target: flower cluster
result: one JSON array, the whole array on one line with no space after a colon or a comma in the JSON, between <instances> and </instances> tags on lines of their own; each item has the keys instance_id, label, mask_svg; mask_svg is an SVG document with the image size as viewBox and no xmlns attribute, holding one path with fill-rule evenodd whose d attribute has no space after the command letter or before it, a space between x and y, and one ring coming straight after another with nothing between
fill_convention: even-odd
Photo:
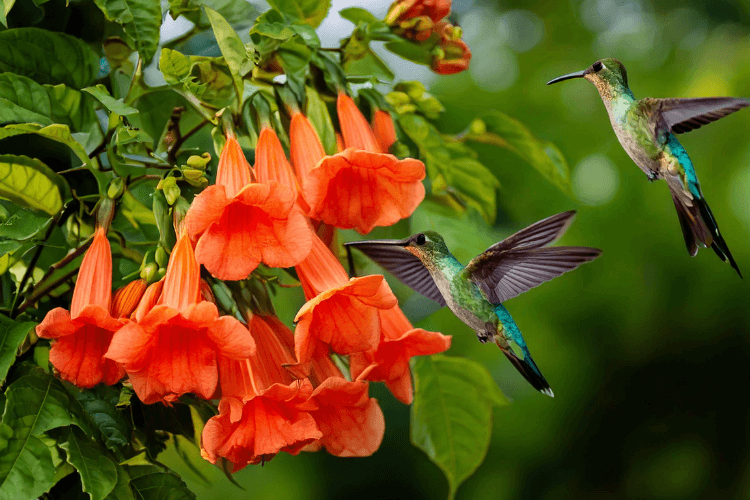
<instances>
[{"instance_id":1,"label":"flower cluster","mask_svg":"<svg viewBox=\"0 0 750 500\"><path fill-rule=\"evenodd\" d=\"M471 58L471 52L468 46L461 38L462 34L461 29L444 20L450 13L451 7L451 0L398 0L390 6L385 22L399 35L405 38L421 44L428 42L435 43L431 53L431 69L438 74L447 75L458 73L468 69Z\"/></svg>"},{"instance_id":2,"label":"flower cluster","mask_svg":"<svg viewBox=\"0 0 750 500\"><path fill-rule=\"evenodd\" d=\"M213 463L226 458L235 470L269 460L281 450L292 454L323 449L337 456L367 456L379 448L386 423L376 400L368 396L369 382L383 381L399 400L410 404L413 397L409 358L444 351L450 347L450 337L412 327L382 275L350 278L332 250L336 228L353 228L364 234L377 226L388 226L410 215L424 198L425 164L412 158L399 159L387 152L397 137L389 112L375 108L371 125L348 94L341 92L337 99L341 151L327 156L316 130L300 108L291 109L289 160L274 128L263 124L255 148L255 166L249 164L234 132L227 130L215 181L194 198L184 218L175 217L176 240L163 279L146 286L145 280L136 280L112 294L112 260L105 223L98 227L81 266L69 312L60 308L52 310L36 330L40 337L54 339L49 358L61 377L81 387L116 383L126 376L142 403L174 404L185 393L218 402L218 413L204 425L202 456ZM254 280L253 273L260 263L270 267L295 267L307 300L297 313L294 333L269 311L238 300L239 311L245 323L219 310L208 283L201 279L201 264L216 280Z\"/></svg>"}]
</instances>

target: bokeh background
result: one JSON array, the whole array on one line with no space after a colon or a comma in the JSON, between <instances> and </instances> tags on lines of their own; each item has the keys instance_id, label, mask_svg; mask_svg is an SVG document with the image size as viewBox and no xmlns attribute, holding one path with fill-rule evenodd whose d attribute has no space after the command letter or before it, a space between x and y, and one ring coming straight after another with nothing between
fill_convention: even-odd
<instances>
[{"instance_id":1,"label":"bokeh background","mask_svg":"<svg viewBox=\"0 0 750 500\"><path fill-rule=\"evenodd\" d=\"M474 55L469 72L439 79L421 67L390 58L399 79L421 79L446 106L444 129L459 132L480 112L494 108L521 120L535 135L558 145L569 162L576 200L566 197L512 153L488 146L480 149L481 159L501 181L497 224L490 228L474 215L457 222L420 208L411 223L396 227L401 234L432 228L442 233L458 258L465 262L492 243L541 218L564 210L578 209L578 217L562 243L595 246L605 250L600 259L506 303L555 392L554 400L541 395L525 383L495 347L479 345L470 330L446 310L437 311L394 282L407 313L422 327L454 335L450 354L481 360L513 404L495 410L492 441L485 462L457 492L460 499L599 498L750 498L750 313L750 285L707 249L689 258L665 183L649 183L618 144L594 86L580 79L548 87L544 83L557 75L584 69L600 57L614 57L625 63L635 97L750 96L750 2L737 0L554 0L454 0L451 20L461 26ZM164 462L179 472L201 499L251 498L255 499L444 498L448 490L443 474L409 443L409 408L397 402L381 385L371 389L385 410L387 426L383 445L372 458L340 459L321 453L291 457L282 453L264 466L248 467L234 477L246 490L237 489L192 450L192 469L173 451L162 456ZM750 132L750 112L743 111L679 138L695 164L706 197L740 268L750 277ZM389 1L333 1L332 14L318 30L325 44L335 46L352 28L333 12L353 4L384 16ZM169 37L182 28L181 21L166 24L162 36ZM283 319L293 315L280 306Z\"/></svg>"}]
</instances>

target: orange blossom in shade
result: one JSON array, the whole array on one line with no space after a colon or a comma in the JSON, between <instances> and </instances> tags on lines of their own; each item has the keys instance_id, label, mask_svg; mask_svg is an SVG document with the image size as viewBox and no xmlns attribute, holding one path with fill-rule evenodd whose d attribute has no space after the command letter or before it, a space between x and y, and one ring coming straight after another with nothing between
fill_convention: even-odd
<instances>
[{"instance_id":1,"label":"orange blossom in shade","mask_svg":"<svg viewBox=\"0 0 750 500\"><path fill-rule=\"evenodd\" d=\"M198 241L195 252L197 260L214 276L223 280L237 280L245 278L262 262L272 267L290 267L302 260L309 252L312 234L310 226L301 210L296 204L295 190L274 180L264 183L253 182L253 174L235 137L229 136L219 162L216 184L207 188L195 198L186 217L186 225L191 238Z\"/></svg>"},{"instance_id":2,"label":"orange blossom in shade","mask_svg":"<svg viewBox=\"0 0 750 500\"><path fill-rule=\"evenodd\" d=\"M319 238L315 237L310 256L295 267L308 300L299 311L295 319L297 325L294 336L297 361L301 364L307 364L321 343L328 344L333 351L340 354L348 354L375 349L380 339L380 325L379 310L392 308L398 303L382 274L349 279L339 261Z\"/></svg>"},{"instance_id":3,"label":"orange blossom in shade","mask_svg":"<svg viewBox=\"0 0 750 500\"><path fill-rule=\"evenodd\" d=\"M101 382L111 385L119 381L125 375L122 367L114 361L104 357L114 334L124 324L110 314L112 287L112 260L110 247L105 228L100 226L96 230L92 243L83 258L74 290L69 312L62 308L56 308L48 312L43 321L36 328L37 335L42 338L53 339L49 356L50 363L59 371L60 377L80 387L89 388Z\"/></svg>"},{"instance_id":4,"label":"orange blossom in shade","mask_svg":"<svg viewBox=\"0 0 750 500\"><path fill-rule=\"evenodd\" d=\"M374 113L372 121L372 129L381 151L388 152L391 146L397 141L397 137L394 124L391 115L386 111L378 109Z\"/></svg>"},{"instance_id":5,"label":"orange blossom in shade","mask_svg":"<svg viewBox=\"0 0 750 500\"><path fill-rule=\"evenodd\" d=\"M429 17L434 22L438 22L449 14L451 10L451 0L396 0L389 8L385 21L388 25L393 25L412 18L423 16Z\"/></svg>"},{"instance_id":6,"label":"orange blossom in shade","mask_svg":"<svg viewBox=\"0 0 750 500\"><path fill-rule=\"evenodd\" d=\"M468 69L472 55L468 46L461 38L461 30L446 22L440 22L435 26L435 30L439 33L440 37L437 48L439 49L433 56L431 64L431 69L438 74L449 75L461 72Z\"/></svg>"},{"instance_id":7,"label":"orange blossom in shade","mask_svg":"<svg viewBox=\"0 0 750 500\"><path fill-rule=\"evenodd\" d=\"M193 393L208 400L215 391L218 380L217 356L222 355L237 360L245 359L255 351L255 344L247 329L237 319L227 316L220 317L216 305L201 299L199 265L196 261L191 242L184 230L172 251L160 295L154 304L156 286L152 285L144 295L145 306L136 309L134 319L121 328L113 338L105 357L123 364L138 397L146 404L157 402L173 403L182 394Z\"/></svg>"},{"instance_id":8,"label":"orange blossom in shade","mask_svg":"<svg viewBox=\"0 0 750 500\"><path fill-rule=\"evenodd\" d=\"M425 167L421 161L409 158L401 160L392 155L380 152L381 147L367 121L349 96L341 92L337 104L344 143L347 149L335 155L326 157L311 170L303 187L303 196L310 207L309 216L340 228L354 228L364 234L376 226L388 226L410 215L424 198L425 190L421 182L425 175Z\"/></svg>"},{"instance_id":9,"label":"orange blossom in shade","mask_svg":"<svg viewBox=\"0 0 750 500\"><path fill-rule=\"evenodd\" d=\"M407 404L412 404L413 394L409 361L414 356L435 354L447 350L451 344L451 337L440 333L427 331L420 328L414 328L398 306L394 308L380 311L382 330L382 338L376 349L367 352L352 354L350 358L350 366L352 377L358 380L383 381L396 398Z\"/></svg>"},{"instance_id":10,"label":"orange blossom in shade","mask_svg":"<svg viewBox=\"0 0 750 500\"><path fill-rule=\"evenodd\" d=\"M257 345L257 352L242 362L221 357L219 367L222 398L219 405L219 415L213 417L207 422L202 435L202 456L214 464L221 456L232 462L234 471L240 470L247 465L269 460L282 451L295 454L322 436L312 416L299 407L311 397L313 389L309 379L297 380L283 366L295 362L292 352L292 333L278 319L264 316L253 316L250 320L250 331Z\"/></svg>"}]
</instances>

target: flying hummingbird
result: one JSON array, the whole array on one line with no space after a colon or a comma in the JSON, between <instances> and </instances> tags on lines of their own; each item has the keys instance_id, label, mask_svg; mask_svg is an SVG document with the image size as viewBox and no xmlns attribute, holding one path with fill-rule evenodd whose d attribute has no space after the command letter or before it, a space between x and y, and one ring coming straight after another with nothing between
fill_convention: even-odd
<instances>
[{"instance_id":1,"label":"flying hummingbird","mask_svg":"<svg viewBox=\"0 0 750 500\"><path fill-rule=\"evenodd\" d=\"M609 58L599 60L585 70L561 76L550 81L547 85L574 78L585 78L596 86L609 115L612 126L622 146L635 163L645 172L649 180L664 179L667 183L675 205L687 248L692 257L697 254L699 244L705 247L711 247L724 262L728 261L742 278L740 271L719 231L716 221L702 193L692 162L674 134L685 133L717 120L750 105L750 100L738 98L721 97L701 98L669 98L665 99L647 98L636 100L628 85L626 69L618 60Z\"/></svg>"},{"instance_id":2,"label":"flying hummingbird","mask_svg":"<svg viewBox=\"0 0 750 500\"><path fill-rule=\"evenodd\" d=\"M440 235L432 231L417 234L403 240L372 240L344 243L348 247L356 247L408 286L443 306L448 306L455 315L475 331L480 342L494 341L514 366L534 388L547 395L554 396L550 386L533 360L522 335L509 313L501 303L598 257L602 250L585 247L544 247L560 238L572 221L576 211L568 211L542 220L493 245L464 267L451 253ZM524 357L519 359L509 342L516 343Z\"/></svg>"}]
</instances>

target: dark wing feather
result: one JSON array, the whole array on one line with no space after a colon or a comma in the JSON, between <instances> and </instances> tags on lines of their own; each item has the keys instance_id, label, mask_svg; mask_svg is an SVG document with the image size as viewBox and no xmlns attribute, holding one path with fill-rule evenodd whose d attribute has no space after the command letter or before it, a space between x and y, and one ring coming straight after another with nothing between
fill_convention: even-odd
<instances>
[{"instance_id":1,"label":"dark wing feather","mask_svg":"<svg viewBox=\"0 0 750 500\"><path fill-rule=\"evenodd\" d=\"M719 97L707 98L669 99L650 99L657 113L660 125L664 126L674 133L685 133L717 120L750 105L750 100L741 98Z\"/></svg>"},{"instance_id":2,"label":"dark wing feather","mask_svg":"<svg viewBox=\"0 0 750 500\"><path fill-rule=\"evenodd\" d=\"M417 257L401 246L390 244L384 244L384 240L349 242L344 245L357 248L409 287L436 302L442 307L446 306L446 302L428 270ZM390 243L398 243L396 240Z\"/></svg>"},{"instance_id":3,"label":"dark wing feather","mask_svg":"<svg viewBox=\"0 0 750 500\"><path fill-rule=\"evenodd\" d=\"M552 248L510 250L501 252L488 251L481 255L481 260L470 271L468 265L469 276L480 288L491 303L501 303L577 267L598 257L602 253L599 249L584 247L550 247Z\"/></svg>"},{"instance_id":4,"label":"dark wing feather","mask_svg":"<svg viewBox=\"0 0 750 500\"><path fill-rule=\"evenodd\" d=\"M471 268L475 260L482 257L486 252L493 251L499 251L524 248L529 249L542 247L559 239L572 222L576 212L574 211L569 211L554 215L539 221L525 228L497 243L491 246L482 254L470 262L467 268Z\"/></svg>"}]
</instances>

